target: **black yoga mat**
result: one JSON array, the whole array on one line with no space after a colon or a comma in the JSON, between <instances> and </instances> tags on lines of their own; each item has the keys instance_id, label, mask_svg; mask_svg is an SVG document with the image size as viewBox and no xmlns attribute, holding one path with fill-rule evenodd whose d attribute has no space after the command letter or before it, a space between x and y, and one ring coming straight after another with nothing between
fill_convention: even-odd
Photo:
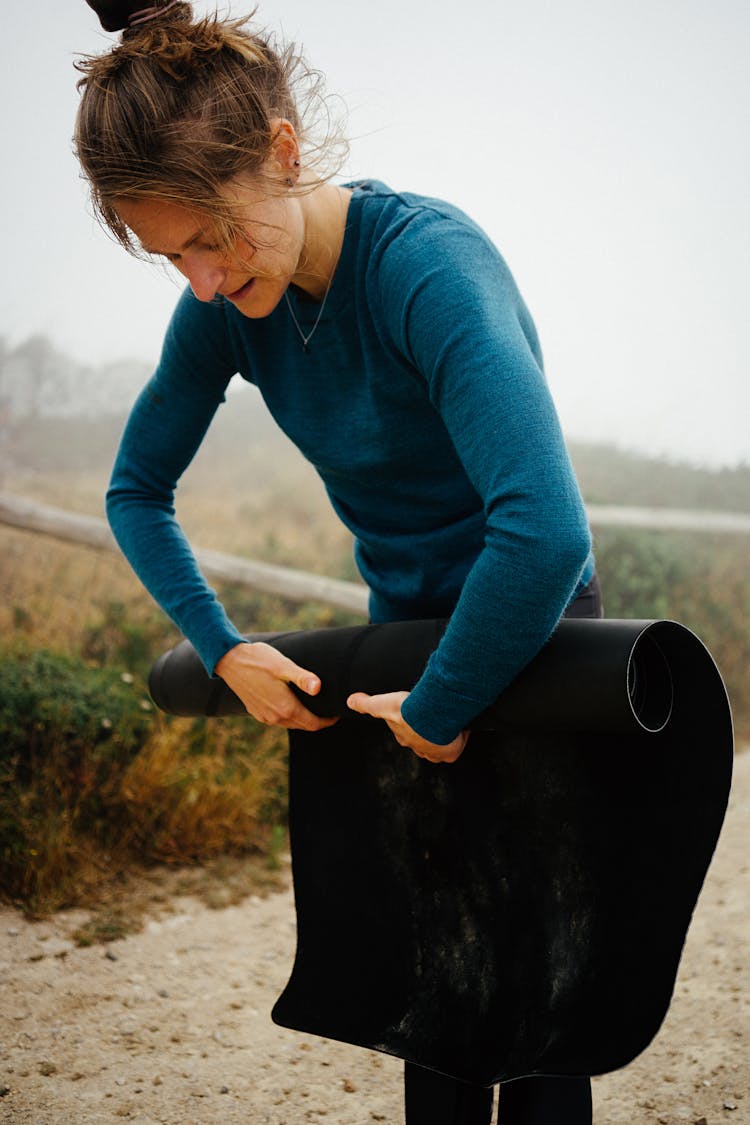
<instances>
[{"instance_id":1,"label":"black yoga mat","mask_svg":"<svg viewBox=\"0 0 750 1125\"><path fill-rule=\"evenodd\" d=\"M709 652L689 629L670 621L563 620L535 660L476 722L465 753L455 764L436 766L397 746L384 723L344 713L348 693L408 689L417 680L446 623L427 621L250 637L267 641L322 677L323 691L316 698L299 695L318 714L343 714L340 723L316 734L290 732L290 829L298 931L297 953L291 977L272 1014L280 1025L393 1054L463 1080L487 1085L533 1074L597 1074L628 1064L652 1040L668 1009L685 935L723 820L731 777L732 728L725 688ZM156 704L176 714L239 714L242 706L221 681L209 681L192 647L184 643L156 661L149 684Z\"/></svg>"}]
</instances>

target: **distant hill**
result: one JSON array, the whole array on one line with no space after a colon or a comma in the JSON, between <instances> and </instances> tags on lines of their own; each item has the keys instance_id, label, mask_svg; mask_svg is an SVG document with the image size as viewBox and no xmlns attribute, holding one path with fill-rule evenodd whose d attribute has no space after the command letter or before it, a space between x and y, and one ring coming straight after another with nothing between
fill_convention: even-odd
<instances>
[{"instance_id":1,"label":"distant hill","mask_svg":"<svg viewBox=\"0 0 750 1125\"><path fill-rule=\"evenodd\" d=\"M570 452L587 503L702 509L722 511L750 512L750 465L714 470L698 467L686 462L677 462L657 459L622 450L613 445L570 443Z\"/></svg>"},{"instance_id":2,"label":"distant hill","mask_svg":"<svg viewBox=\"0 0 750 1125\"><path fill-rule=\"evenodd\" d=\"M126 361L95 367L80 365L55 349L46 337L35 337L10 350L0 337L0 472L10 481L16 471L41 473L88 472L106 479L129 406L152 372L146 364ZM587 502L592 503L750 512L750 465L729 469L712 470L683 463L650 458L609 445L572 442L569 449ZM206 473L221 463L223 480L227 480L236 464L237 480L246 479L248 463L263 461L264 473L277 470L280 480L299 456L268 414L257 392L237 379L230 389L228 404L220 410L198 458Z\"/></svg>"}]
</instances>

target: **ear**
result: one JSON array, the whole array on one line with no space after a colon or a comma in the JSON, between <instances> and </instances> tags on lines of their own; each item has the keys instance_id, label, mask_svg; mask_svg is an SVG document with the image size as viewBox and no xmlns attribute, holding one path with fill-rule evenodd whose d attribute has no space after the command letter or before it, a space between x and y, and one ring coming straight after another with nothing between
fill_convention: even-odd
<instances>
[{"instance_id":1,"label":"ear","mask_svg":"<svg viewBox=\"0 0 750 1125\"><path fill-rule=\"evenodd\" d=\"M285 118L275 118L270 121L272 139L270 160L285 177L292 176L296 182L299 174L299 163L300 157L299 146L296 132L291 122Z\"/></svg>"}]
</instances>

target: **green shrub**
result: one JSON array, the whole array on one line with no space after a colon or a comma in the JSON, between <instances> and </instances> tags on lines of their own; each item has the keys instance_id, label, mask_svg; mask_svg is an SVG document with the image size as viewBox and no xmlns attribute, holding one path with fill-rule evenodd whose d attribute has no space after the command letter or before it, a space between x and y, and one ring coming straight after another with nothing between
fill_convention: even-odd
<instances>
[{"instance_id":1,"label":"green shrub","mask_svg":"<svg viewBox=\"0 0 750 1125\"><path fill-rule=\"evenodd\" d=\"M205 861L224 854L273 853L275 836L286 824L286 740L282 733L243 719L175 719L154 713L141 679L119 669L95 667L79 657L36 649L19 640L0 651L0 854L1 894L36 914L89 900L99 887L136 863Z\"/></svg>"},{"instance_id":2,"label":"green shrub","mask_svg":"<svg viewBox=\"0 0 750 1125\"><path fill-rule=\"evenodd\" d=\"M74 656L16 647L2 655L0 707L0 760L6 765L12 762L20 777L29 774L54 757L65 765L71 786L89 789L88 777L113 759L125 761L140 749L148 732L152 705L130 675L113 669L93 668Z\"/></svg>"},{"instance_id":3,"label":"green shrub","mask_svg":"<svg viewBox=\"0 0 750 1125\"><path fill-rule=\"evenodd\" d=\"M675 534L629 529L603 528L595 533L597 567L602 585L606 616L617 618L673 617L678 604L676 593L687 582L700 579L708 561L708 556L701 543L691 542L688 537Z\"/></svg>"},{"instance_id":4,"label":"green shrub","mask_svg":"<svg viewBox=\"0 0 750 1125\"><path fill-rule=\"evenodd\" d=\"M111 807L119 802L119 783L127 767L146 742L152 721L151 706L130 675L115 670L91 668L79 658L17 646L3 651L0 678L0 853L3 863L5 893L31 901L50 892L56 885L64 899L66 876L74 866L70 860L84 836L106 850L117 825Z\"/></svg>"},{"instance_id":5,"label":"green shrub","mask_svg":"<svg viewBox=\"0 0 750 1125\"><path fill-rule=\"evenodd\" d=\"M172 646L178 640L178 634L166 617L156 606L144 601L144 606L135 614L132 608L120 599L109 599L104 604L93 607L95 620L87 620L83 628L81 639L81 654L88 661L103 666L121 665L145 679L156 654Z\"/></svg>"},{"instance_id":6,"label":"green shrub","mask_svg":"<svg viewBox=\"0 0 750 1125\"><path fill-rule=\"evenodd\" d=\"M613 618L668 618L676 620L696 633L709 649L723 676L727 687L739 740L745 740L750 732L750 683L746 672L750 662L750 569L747 565L747 537L724 535L709 539L703 534L604 528L595 535L595 547L606 616Z\"/></svg>"}]
</instances>

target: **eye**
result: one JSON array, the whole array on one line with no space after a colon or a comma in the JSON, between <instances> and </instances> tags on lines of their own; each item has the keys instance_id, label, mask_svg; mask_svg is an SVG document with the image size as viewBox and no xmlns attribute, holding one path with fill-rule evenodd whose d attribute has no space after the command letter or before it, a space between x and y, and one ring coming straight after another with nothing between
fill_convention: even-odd
<instances>
[{"instance_id":1,"label":"eye","mask_svg":"<svg viewBox=\"0 0 750 1125\"><path fill-rule=\"evenodd\" d=\"M180 260L182 254L176 253L171 253L148 248L142 246L141 248L146 255L151 259L155 261L160 259L175 264Z\"/></svg>"},{"instance_id":2,"label":"eye","mask_svg":"<svg viewBox=\"0 0 750 1125\"><path fill-rule=\"evenodd\" d=\"M207 254L221 254L223 251L223 247L217 243L199 241L192 242L189 250ZM151 250L145 250L150 256L161 258L174 265L179 265L183 258L183 253L179 252L172 253L168 252Z\"/></svg>"}]
</instances>

